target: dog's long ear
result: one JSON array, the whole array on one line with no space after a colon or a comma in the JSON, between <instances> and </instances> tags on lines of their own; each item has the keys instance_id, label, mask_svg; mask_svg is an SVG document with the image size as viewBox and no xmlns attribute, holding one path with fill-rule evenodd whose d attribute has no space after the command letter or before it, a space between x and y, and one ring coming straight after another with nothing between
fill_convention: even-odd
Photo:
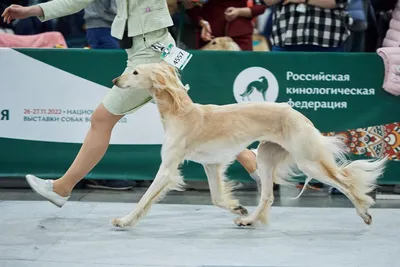
<instances>
[{"instance_id":1,"label":"dog's long ear","mask_svg":"<svg viewBox=\"0 0 400 267\"><path fill-rule=\"evenodd\" d=\"M160 62L162 63L157 64L155 68L151 70L150 80L151 79L152 80L154 89L163 90L176 88L178 90L182 85L182 84L180 80L179 75L174 67L164 62Z\"/></svg>"},{"instance_id":2,"label":"dog's long ear","mask_svg":"<svg viewBox=\"0 0 400 267\"><path fill-rule=\"evenodd\" d=\"M171 108L174 113L176 113L183 109L183 98L185 93L186 95L186 90L181 82L177 72L174 67L166 63L160 63L156 68L152 70L150 77L153 83L153 86L156 90L156 94L161 101L168 101Z\"/></svg>"}]
</instances>

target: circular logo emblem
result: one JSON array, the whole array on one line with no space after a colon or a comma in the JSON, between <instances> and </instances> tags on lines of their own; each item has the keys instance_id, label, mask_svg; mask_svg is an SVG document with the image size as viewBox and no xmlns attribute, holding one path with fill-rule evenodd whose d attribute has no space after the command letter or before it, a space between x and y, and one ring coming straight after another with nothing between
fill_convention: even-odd
<instances>
[{"instance_id":1,"label":"circular logo emblem","mask_svg":"<svg viewBox=\"0 0 400 267\"><path fill-rule=\"evenodd\" d=\"M251 67L246 69L239 73L234 82L233 89L234 97L238 103L243 102L274 102L277 100L279 92L279 87L278 82L274 75L269 71L261 67Z\"/></svg>"}]
</instances>

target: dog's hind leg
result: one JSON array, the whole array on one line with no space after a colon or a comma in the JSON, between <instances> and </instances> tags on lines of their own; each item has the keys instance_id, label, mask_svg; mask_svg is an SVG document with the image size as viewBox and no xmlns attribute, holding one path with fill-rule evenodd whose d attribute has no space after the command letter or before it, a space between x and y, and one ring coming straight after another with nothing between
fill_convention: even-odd
<instances>
[{"instance_id":1,"label":"dog's hind leg","mask_svg":"<svg viewBox=\"0 0 400 267\"><path fill-rule=\"evenodd\" d=\"M180 175L178 168L183 159L182 150L180 149L172 149L163 154L163 160L155 178L153 182L141 199L133 211L124 217L112 220L112 225L119 227L132 227L149 211L151 204L161 199L166 195L168 191L172 190L183 191L183 179Z\"/></svg>"},{"instance_id":2,"label":"dog's hind leg","mask_svg":"<svg viewBox=\"0 0 400 267\"><path fill-rule=\"evenodd\" d=\"M218 164L207 164L209 165L204 165L204 167L207 177L209 185L212 201L214 205L221 208L229 211L235 214L243 215L247 215L247 211L244 207L240 205L238 200L233 198L232 195L233 183L229 181L226 181L224 173L225 166Z\"/></svg>"},{"instance_id":3,"label":"dog's hind leg","mask_svg":"<svg viewBox=\"0 0 400 267\"><path fill-rule=\"evenodd\" d=\"M336 188L346 196L353 204L358 214L364 221L368 225L372 223L372 218L367 209L374 204L374 199L367 194L374 188L375 180L381 175L385 162L385 158L374 162L365 160L358 160L344 166L337 166L334 161L330 161L325 159L317 162L303 162L298 164L298 167L307 175Z\"/></svg>"},{"instance_id":4,"label":"dog's hind leg","mask_svg":"<svg viewBox=\"0 0 400 267\"><path fill-rule=\"evenodd\" d=\"M244 101L244 99L246 96L249 101L250 101L250 100L249 96L253 93L254 87L250 84L246 89L244 93L239 96L241 96L243 101Z\"/></svg>"},{"instance_id":5,"label":"dog's hind leg","mask_svg":"<svg viewBox=\"0 0 400 267\"><path fill-rule=\"evenodd\" d=\"M302 161L298 163L298 168L305 174L309 177L336 188L346 196L351 202L354 206L359 216L362 217L366 224L370 224L372 219L370 215L368 214L367 209L354 193L352 189L344 182L342 178L338 178L345 173L340 174L340 170L335 166L334 167L330 166L328 167L325 163L321 162L306 161Z\"/></svg>"},{"instance_id":6,"label":"dog's hind leg","mask_svg":"<svg viewBox=\"0 0 400 267\"><path fill-rule=\"evenodd\" d=\"M293 167L294 163L288 152L278 144L270 142L266 142L259 145L257 156L257 162L261 183L261 197L258 205L255 211L251 214L245 217L240 217L235 219L235 224L239 226L246 226L251 225L258 221L264 224L267 224L269 210L274 201L273 188L273 183L275 182L279 184L288 184L289 182L290 175L295 173Z\"/></svg>"},{"instance_id":7,"label":"dog's hind leg","mask_svg":"<svg viewBox=\"0 0 400 267\"><path fill-rule=\"evenodd\" d=\"M289 136L291 141L289 144L291 154L296 161L298 168L309 177L335 187L345 195L353 204L359 216L363 219L366 224L371 224L372 218L367 209L374 204L374 200L368 194L373 190L376 185L376 181L383 172L386 161L386 159L382 159L377 161L357 160L349 163L345 156L344 143L337 137L327 137L323 136L315 129L305 127L299 130L295 129Z\"/></svg>"}]
</instances>

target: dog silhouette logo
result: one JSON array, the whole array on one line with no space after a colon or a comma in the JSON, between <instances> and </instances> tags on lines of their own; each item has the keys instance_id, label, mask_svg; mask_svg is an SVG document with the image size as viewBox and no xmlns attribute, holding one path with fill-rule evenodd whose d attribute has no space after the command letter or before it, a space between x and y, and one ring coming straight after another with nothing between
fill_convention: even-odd
<instances>
[{"instance_id":1,"label":"dog silhouette logo","mask_svg":"<svg viewBox=\"0 0 400 267\"><path fill-rule=\"evenodd\" d=\"M268 81L266 77L264 75L257 80L250 83L247 87L244 93L239 96L241 96L243 101L244 101L245 96L250 102L250 98L249 97L253 92L255 90L261 93L264 101L268 101L266 99L266 94L268 87Z\"/></svg>"},{"instance_id":2,"label":"dog silhouette logo","mask_svg":"<svg viewBox=\"0 0 400 267\"><path fill-rule=\"evenodd\" d=\"M279 87L278 82L275 76L268 70L264 68L260 67L251 67L246 69L239 73L234 82L233 89L234 96L237 102L274 102L277 100L279 92Z\"/></svg>"}]
</instances>

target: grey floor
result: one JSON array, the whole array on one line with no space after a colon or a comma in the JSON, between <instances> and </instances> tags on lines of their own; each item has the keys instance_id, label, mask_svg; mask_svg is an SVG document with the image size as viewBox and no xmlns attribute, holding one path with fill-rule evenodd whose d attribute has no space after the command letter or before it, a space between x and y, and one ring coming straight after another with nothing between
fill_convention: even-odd
<instances>
[{"instance_id":1,"label":"grey floor","mask_svg":"<svg viewBox=\"0 0 400 267\"><path fill-rule=\"evenodd\" d=\"M211 205L209 193L205 191L172 192L161 203L154 205L147 216L134 229L124 230L113 228L109 220L124 215L131 210L144 192L145 188L138 188L128 192L115 192L85 189L75 191L70 201L61 209L55 207L27 189L22 188L14 189L0 189L0 267L18 267L22 266L37 267L67 267L167 266L190 267L200 266L215 267L260 267L331 266L394 267L400 266L400 205L399 200L378 200L376 205L371 211L374 221L371 226L366 226L357 215L347 199L341 196L329 196L325 191L317 192L308 190L305 195L298 200L290 200L298 193L297 189L282 188L276 195L276 200L270 214L270 225L261 227L239 228L233 224L234 215ZM235 195L252 211L257 200L254 191L240 191Z\"/></svg>"}]
</instances>

